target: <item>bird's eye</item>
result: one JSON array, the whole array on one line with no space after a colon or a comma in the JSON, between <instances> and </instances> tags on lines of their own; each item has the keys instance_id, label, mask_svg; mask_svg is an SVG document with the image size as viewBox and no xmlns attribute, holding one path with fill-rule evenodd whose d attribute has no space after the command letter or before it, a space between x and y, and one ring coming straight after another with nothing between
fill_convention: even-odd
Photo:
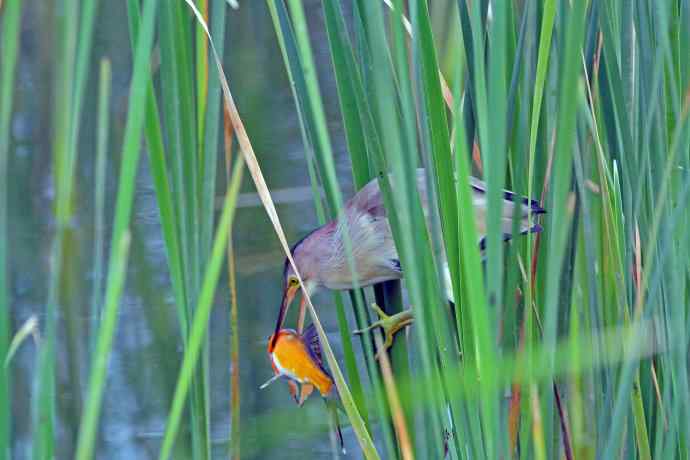
<instances>
[{"instance_id":1,"label":"bird's eye","mask_svg":"<svg viewBox=\"0 0 690 460\"><path fill-rule=\"evenodd\" d=\"M288 284L289 282L289 286L294 287L294 286L298 286L299 282L297 279L297 278L292 277L294 278L290 278Z\"/></svg>"}]
</instances>

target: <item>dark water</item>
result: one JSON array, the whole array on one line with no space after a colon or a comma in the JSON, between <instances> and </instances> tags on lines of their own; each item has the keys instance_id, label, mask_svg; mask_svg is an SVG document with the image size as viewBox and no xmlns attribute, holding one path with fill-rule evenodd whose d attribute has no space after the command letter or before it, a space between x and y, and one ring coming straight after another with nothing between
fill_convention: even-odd
<instances>
[{"instance_id":1,"label":"dark water","mask_svg":"<svg viewBox=\"0 0 690 460\"><path fill-rule=\"evenodd\" d=\"M96 459L152 458L157 455L178 371L182 350L159 224L156 201L146 159L142 156L131 229L133 237L126 291L121 304L118 327L108 372ZM76 173L76 212L69 236L59 316L57 360L57 414L58 458L72 457L88 373L88 346L93 276L95 115L98 60L106 56L113 61L113 85L107 197L107 222L111 222L131 67L125 2L100 2ZM271 375L264 345L274 323L280 296L280 270L284 261L276 238L247 176L235 227L240 312L242 444L246 458L331 458L326 413L319 397L311 398L301 410L291 401L283 384L276 384L260 392L257 387ZM59 14L59 4L25 1L10 158L10 210L12 321L14 331L35 313L42 325L49 273L48 256L54 231L51 211L53 203L51 137L54 65L53 14ZM278 192L279 212L289 238L296 239L316 225L297 116L269 15L263 0L244 0L239 11L228 10L225 65L235 97L270 187ZM223 272L210 323L211 417L214 457L226 457L230 427L229 298ZM345 196L350 194L350 171L342 135L319 1L305 2L313 35L314 48ZM13 458L27 458L31 451L31 400L35 383L36 345L27 341L13 362L14 384ZM316 296L323 320L338 349L335 312L329 295ZM350 428L344 430L350 458L359 456Z\"/></svg>"}]
</instances>

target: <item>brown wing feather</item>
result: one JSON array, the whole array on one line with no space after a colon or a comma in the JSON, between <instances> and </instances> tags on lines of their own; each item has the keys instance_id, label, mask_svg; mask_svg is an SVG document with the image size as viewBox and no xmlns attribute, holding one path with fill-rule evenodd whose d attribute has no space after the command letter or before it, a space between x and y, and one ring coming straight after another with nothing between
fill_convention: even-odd
<instances>
[{"instance_id":1,"label":"brown wing feather","mask_svg":"<svg viewBox=\"0 0 690 460\"><path fill-rule=\"evenodd\" d=\"M356 209L360 212L366 212L375 218L380 217L386 217L386 212L381 191L379 186L378 179L374 178L361 189L356 195L352 197L346 205L346 208ZM417 187L420 197L425 215L427 214L427 206L428 200L426 190L425 170L418 167L416 174ZM392 175L388 177L392 180Z\"/></svg>"},{"instance_id":2,"label":"brown wing feather","mask_svg":"<svg viewBox=\"0 0 690 460\"><path fill-rule=\"evenodd\" d=\"M372 217L386 217L386 212L377 178L366 184L362 189L349 200L345 207L358 211L360 213L366 213L372 215Z\"/></svg>"},{"instance_id":3,"label":"brown wing feather","mask_svg":"<svg viewBox=\"0 0 690 460\"><path fill-rule=\"evenodd\" d=\"M505 235L510 235L515 205L520 207L519 213L521 221L520 233L539 232L541 227L527 220L529 215L542 214L546 212L537 201L516 194L507 190L503 190L503 198L502 229ZM383 202L381 191L377 179L374 179L367 184L345 205L358 213L365 213L375 218L386 218L386 211ZM476 222L479 235L480 245L486 231L486 186L484 182L474 177L470 177L470 184L473 195ZM425 170L419 167L416 172L417 187L425 216L428 218L428 199Z\"/></svg>"}]
</instances>

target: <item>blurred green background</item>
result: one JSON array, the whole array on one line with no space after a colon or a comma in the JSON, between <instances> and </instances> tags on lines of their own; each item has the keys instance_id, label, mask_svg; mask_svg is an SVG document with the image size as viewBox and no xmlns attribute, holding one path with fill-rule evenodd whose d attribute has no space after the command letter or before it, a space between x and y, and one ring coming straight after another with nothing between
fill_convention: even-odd
<instances>
[{"instance_id":1,"label":"blurred green background","mask_svg":"<svg viewBox=\"0 0 690 460\"><path fill-rule=\"evenodd\" d=\"M140 161L132 222L131 255L106 388L96 458L151 458L157 455L181 360L182 349L152 181L147 161ZM124 2L99 2L79 145L80 155L75 174L75 213L72 220L67 269L62 275L65 297L58 317L57 380L57 458L70 458L74 452L88 374L88 350L93 272L94 205L93 201L98 72L100 58L112 60L111 130L108 160L106 209L114 208L120 147L125 122L132 61ZM52 83L56 66L53 42L54 17L61 14L61 3L25 1L12 118L8 184L12 331L17 330L32 314L43 320L49 273L50 244L54 233L51 116L55 93ZM272 375L265 342L272 331L280 300L280 279L284 256L250 180L244 180L234 228L241 336L243 444L247 458L302 459L331 455L322 403L313 398L302 410L296 407L283 383L258 392L258 386ZM227 9L225 65L239 107L290 239L298 239L317 225L296 112L269 13L264 1L244 1L238 10ZM229 295L224 273L216 295L210 330L212 440L218 457L224 456L230 430ZM12 458L28 458L31 451L31 388L35 385L36 347L29 341L17 351L12 372L14 382ZM318 0L306 4L315 35L314 43L344 191L351 194L351 175L342 133L321 10ZM326 294L317 297L325 323L338 342L331 296ZM288 428L278 437L271 436L280 417L290 417L290 425L313 429L311 436ZM347 444L354 456L358 450L346 430ZM106 212L109 236L112 215Z\"/></svg>"}]
</instances>

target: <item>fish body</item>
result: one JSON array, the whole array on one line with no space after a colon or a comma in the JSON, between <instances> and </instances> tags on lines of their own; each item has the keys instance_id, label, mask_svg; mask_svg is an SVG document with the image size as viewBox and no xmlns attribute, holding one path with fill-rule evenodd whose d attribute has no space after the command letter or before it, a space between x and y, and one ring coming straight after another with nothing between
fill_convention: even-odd
<instances>
[{"instance_id":1,"label":"fish body","mask_svg":"<svg viewBox=\"0 0 690 460\"><path fill-rule=\"evenodd\" d=\"M264 388L273 381L282 378L287 380L290 393L300 407L316 388L324 399L333 426L342 451L345 453L344 443L337 412L337 392L332 377L324 367L318 335L312 323L301 335L292 329L280 329L277 333L275 339L273 334L268 341L268 352L274 372L274 376L260 388Z\"/></svg>"},{"instance_id":2,"label":"fish body","mask_svg":"<svg viewBox=\"0 0 690 460\"><path fill-rule=\"evenodd\" d=\"M334 392L334 382L330 375L323 366L318 338L313 327L309 327L302 336L293 329L281 329L273 343L273 335L269 340L269 346L268 351L273 369L276 376L285 377L288 381L291 393L300 406L316 388L323 397L329 397ZM301 394L297 397L297 384L301 385Z\"/></svg>"}]
</instances>

